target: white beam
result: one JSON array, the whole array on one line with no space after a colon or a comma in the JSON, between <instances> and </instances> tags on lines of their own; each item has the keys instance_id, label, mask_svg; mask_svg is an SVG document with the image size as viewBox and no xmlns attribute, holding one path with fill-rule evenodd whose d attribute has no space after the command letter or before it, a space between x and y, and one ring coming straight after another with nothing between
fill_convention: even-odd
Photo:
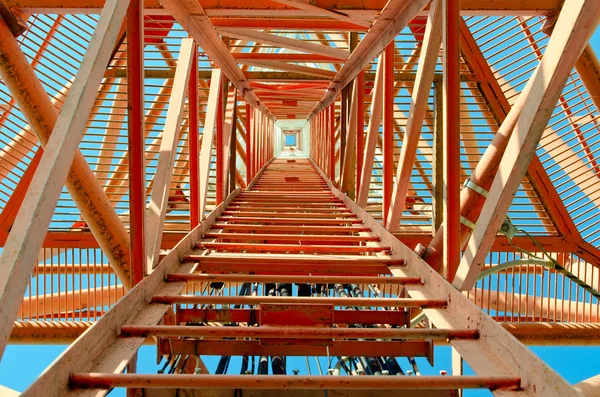
<instances>
[{"instance_id":1,"label":"white beam","mask_svg":"<svg viewBox=\"0 0 600 397\"><path fill-rule=\"evenodd\" d=\"M181 130L188 84L194 51L195 43L193 39L183 39L177 64L172 92L169 104L161 141L158 160L151 197L146 218L146 272L150 273L158 262L163 230L168 204L174 163Z\"/></svg>"},{"instance_id":2,"label":"white beam","mask_svg":"<svg viewBox=\"0 0 600 397\"><path fill-rule=\"evenodd\" d=\"M220 69L213 69L210 82L209 95L207 101L207 107L204 124L200 154L200 170L199 174L200 178L200 218L203 219L206 207L210 169L212 157L212 153L214 141L218 101L220 100L219 95L221 89L222 73Z\"/></svg>"},{"instance_id":3,"label":"white beam","mask_svg":"<svg viewBox=\"0 0 600 397\"><path fill-rule=\"evenodd\" d=\"M321 77L332 78L335 76L335 72L330 70L319 68L305 66L281 61L269 60L247 59L243 59L239 62L246 65L249 65L278 70L288 71L301 73ZM310 102L314 104L314 101Z\"/></svg>"},{"instance_id":4,"label":"white beam","mask_svg":"<svg viewBox=\"0 0 600 397\"><path fill-rule=\"evenodd\" d=\"M372 100L365 144L364 153L359 153L363 158L363 165L362 172L360 176L361 181L360 185L360 189L357 196L357 204L364 208L367 204L370 185L377 142L379 135L379 129L381 124L383 107L383 60L381 55L378 61L372 96Z\"/></svg>"},{"instance_id":5,"label":"white beam","mask_svg":"<svg viewBox=\"0 0 600 397\"><path fill-rule=\"evenodd\" d=\"M386 228L392 232L398 229L410 183L410 179L423 126L423 121L428 108L429 96L441 45L442 33L442 0L433 0L431 6L419 59L410 108L399 160L396 177L386 224Z\"/></svg>"},{"instance_id":6,"label":"white beam","mask_svg":"<svg viewBox=\"0 0 600 397\"><path fill-rule=\"evenodd\" d=\"M364 87L358 87L358 79L355 79L352 89L351 98L351 103L349 111L349 121L347 126L346 137L345 151L343 154L343 168L341 172L341 190L347 193L355 188L349 185L353 182L351 177L356 171L356 143L358 100L358 89L364 89ZM325 151L322 147L321 151Z\"/></svg>"},{"instance_id":7,"label":"white beam","mask_svg":"<svg viewBox=\"0 0 600 397\"><path fill-rule=\"evenodd\" d=\"M231 135L236 133L235 123L237 99L237 92L234 88L228 93L223 124L223 136L222 140L223 150L222 167L223 177L222 179L223 183L222 190L226 195L229 191L228 188L229 184L231 144Z\"/></svg>"},{"instance_id":8,"label":"white beam","mask_svg":"<svg viewBox=\"0 0 600 397\"><path fill-rule=\"evenodd\" d=\"M294 39L273 34L263 33L252 30L244 29L218 29L218 32L225 36L244 40L248 41L257 42L268 45L272 45L313 54L328 56L343 60L346 60L350 54L348 51Z\"/></svg>"},{"instance_id":9,"label":"white beam","mask_svg":"<svg viewBox=\"0 0 600 397\"><path fill-rule=\"evenodd\" d=\"M291 6L299 9L305 11L318 15L340 20L354 24L363 27L369 28L371 25L371 23L362 19L354 17L350 15L337 11L333 11L312 5L302 1L298 0L273 0L274 2L282 4Z\"/></svg>"}]
</instances>

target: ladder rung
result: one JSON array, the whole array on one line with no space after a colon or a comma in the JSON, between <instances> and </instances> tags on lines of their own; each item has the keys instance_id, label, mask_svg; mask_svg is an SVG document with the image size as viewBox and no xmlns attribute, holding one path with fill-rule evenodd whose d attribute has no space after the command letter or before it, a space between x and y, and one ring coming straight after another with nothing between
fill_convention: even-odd
<instances>
[{"instance_id":1,"label":"ladder rung","mask_svg":"<svg viewBox=\"0 0 600 397\"><path fill-rule=\"evenodd\" d=\"M425 308L442 308L446 306L447 302L441 299L421 299L399 298L350 298L316 297L306 297L258 296L218 296L196 295L157 295L152 298L151 302L163 304L232 304L257 305L262 303L277 304L328 304L336 306L361 307L382 307Z\"/></svg>"},{"instance_id":2,"label":"ladder rung","mask_svg":"<svg viewBox=\"0 0 600 397\"><path fill-rule=\"evenodd\" d=\"M162 338L159 343L159 354L192 355L258 356L306 356L327 357L327 341L316 340L311 344L297 344L261 343L265 340L257 339L200 339ZM337 356L422 357L430 357L432 341L413 340L409 341L395 340L391 343L385 340L377 341L335 340L335 352Z\"/></svg>"},{"instance_id":3,"label":"ladder rung","mask_svg":"<svg viewBox=\"0 0 600 397\"><path fill-rule=\"evenodd\" d=\"M264 224L268 224L272 223L277 224L297 224L301 225L306 224L329 225L350 224L359 224L363 221L354 218L336 219L302 218L304 219L292 218L278 218L248 217L217 216L217 221L222 222L236 223L253 222Z\"/></svg>"},{"instance_id":4,"label":"ladder rung","mask_svg":"<svg viewBox=\"0 0 600 397\"><path fill-rule=\"evenodd\" d=\"M204 235L205 238L211 238L231 240L278 240L282 241L286 240L297 241L314 241L324 244L332 242L375 242L380 241L380 237L376 236L359 236L337 235L319 235L315 234L311 235L301 234L278 234L256 233L227 233L229 232L219 233L209 232Z\"/></svg>"},{"instance_id":5,"label":"ladder rung","mask_svg":"<svg viewBox=\"0 0 600 397\"><path fill-rule=\"evenodd\" d=\"M293 206L302 208L321 207L325 206L329 207L338 208L347 208L344 202L340 201L330 202L318 202L314 203L310 202L306 203L298 203L293 200L289 200L282 201L268 201L270 202L262 201L258 202L238 201L231 202L231 206L240 206L246 208L252 205L259 204L265 207L286 207Z\"/></svg>"},{"instance_id":6,"label":"ladder rung","mask_svg":"<svg viewBox=\"0 0 600 397\"><path fill-rule=\"evenodd\" d=\"M334 194L328 189L325 190L309 191L291 193L286 191L274 190L266 192L264 191L246 191L238 195L238 199L253 198L259 199L265 197L270 199L273 198L307 197L314 198L336 198Z\"/></svg>"},{"instance_id":7,"label":"ladder rung","mask_svg":"<svg viewBox=\"0 0 600 397\"><path fill-rule=\"evenodd\" d=\"M269 211L275 213L277 213L279 210L287 212L300 212L312 211L332 213L340 213L351 214L352 212L350 209L342 207L312 207L308 208L301 206L295 207L291 206L274 208L270 207L254 206L241 206L233 204L227 207L227 211L233 211L246 210L250 208L254 211Z\"/></svg>"},{"instance_id":8,"label":"ladder rung","mask_svg":"<svg viewBox=\"0 0 600 397\"><path fill-rule=\"evenodd\" d=\"M192 324L217 322L218 323L252 323L257 322L262 325L261 313L263 308L259 307L250 309L230 308L226 308L218 309L217 308L177 308L175 324L187 323ZM407 322L408 312L403 310L333 310L331 323L338 325L377 325L382 324L404 326ZM306 319L304 325L311 326L311 319ZM294 320L295 325L299 326L302 325L301 321ZM299 312L303 311L301 307L295 307Z\"/></svg>"},{"instance_id":9,"label":"ladder rung","mask_svg":"<svg viewBox=\"0 0 600 397\"><path fill-rule=\"evenodd\" d=\"M236 274L175 274L168 275L167 280L171 282L180 281L215 282L241 282L264 283L268 282L291 283L331 284L376 284L380 285L389 284L393 285L422 284L421 279L416 277L392 277L352 276L323 276L301 275L258 275Z\"/></svg>"},{"instance_id":10,"label":"ladder rung","mask_svg":"<svg viewBox=\"0 0 600 397\"><path fill-rule=\"evenodd\" d=\"M302 252L307 253L356 253L379 252L390 252L390 246L355 246L333 245L310 245L288 244L273 244L251 243L238 243L216 242L207 242L196 243L196 248L201 249L216 249L242 251L257 252L289 252L298 253Z\"/></svg>"},{"instance_id":11,"label":"ladder rung","mask_svg":"<svg viewBox=\"0 0 600 397\"><path fill-rule=\"evenodd\" d=\"M296 233L303 232L314 232L326 234L329 233L336 233L340 232L344 233L363 232L372 232L371 228L364 226L313 226L299 225L295 226L275 225L250 225L238 224L216 223L211 225L211 229L237 230L240 231L262 231L285 232L287 231Z\"/></svg>"},{"instance_id":12,"label":"ladder rung","mask_svg":"<svg viewBox=\"0 0 600 397\"><path fill-rule=\"evenodd\" d=\"M244 254L242 258L239 254L215 253L206 256L198 255L188 255L184 257L184 261L189 262L199 262L203 264L218 264L243 262L249 265L255 264L276 265L286 267L292 267L301 264L321 264L327 266L343 265L348 266L400 266L404 265L403 259L371 257L347 255L309 255L261 254Z\"/></svg>"},{"instance_id":13,"label":"ladder rung","mask_svg":"<svg viewBox=\"0 0 600 397\"><path fill-rule=\"evenodd\" d=\"M234 217L265 217L267 218L274 217L290 219L299 218L310 218L331 219L340 219L357 218L356 214L348 213L336 213L312 211L296 212L285 212L263 211L247 210L235 211L225 210L222 215Z\"/></svg>"},{"instance_id":14,"label":"ladder rung","mask_svg":"<svg viewBox=\"0 0 600 397\"><path fill-rule=\"evenodd\" d=\"M358 274L367 275L390 274L389 266L404 266L403 260L388 257L384 258L373 256L346 255L296 254L272 254L250 253L241 254L212 252L208 255L189 255L182 258L188 262L199 262L198 270L209 273L256 273L279 274L312 274L319 275L332 274L343 275Z\"/></svg>"},{"instance_id":15,"label":"ladder rung","mask_svg":"<svg viewBox=\"0 0 600 397\"><path fill-rule=\"evenodd\" d=\"M118 387L141 388L201 388L224 389L402 389L475 389L506 390L519 390L521 382L520 378L503 376L295 376L283 375L279 376L259 375L173 375L112 374L106 373L75 373L70 376L70 383L73 388L85 388L108 389Z\"/></svg>"},{"instance_id":16,"label":"ladder rung","mask_svg":"<svg viewBox=\"0 0 600 397\"><path fill-rule=\"evenodd\" d=\"M468 329L429 329L421 328L417 329L397 328L338 328L316 327L301 327L297 326L287 327L274 326L254 327L191 326L136 325L124 325L121 330L121 335L128 337L145 337L149 336L172 337L237 337L241 338L245 337L299 339L355 339L359 338L370 339L401 339L424 340L478 339L479 335L478 330Z\"/></svg>"}]
</instances>

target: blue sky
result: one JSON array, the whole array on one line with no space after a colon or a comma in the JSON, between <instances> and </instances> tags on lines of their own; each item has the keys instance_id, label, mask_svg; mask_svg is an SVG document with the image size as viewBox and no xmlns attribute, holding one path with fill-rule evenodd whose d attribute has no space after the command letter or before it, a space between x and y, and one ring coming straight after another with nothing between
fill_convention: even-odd
<instances>
[{"instance_id":1,"label":"blue sky","mask_svg":"<svg viewBox=\"0 0 600 397\"><path fill-rule=\"evenodd\" d=\"M65 346L14 345L8 347L0 364L0 384L18 391L22 391L64 350ZM572 384L600 373L600 362L596 359L600 353L600 347L533 347L532 350L562 376ZM432 369L423 360L419 363L422 374L437 374L441 369L449 370L449 348L441 347L436 349L436 366ZM155 347L146 346L141 349L139 359L139 372L155 373L157 368L155 364ZM593 37L591 43L597 53L600 52L600 30ZM214 357L206 360L208 367L214 370L218 358ZM489 392L467 392L467 396L489 395ZM116 390L110 396L124 396L124 391ZM294 360L289 360L288 365L288 371L294 368ZM233 373L239 370L239 365L233 364L231 368ZM400 361L404 369L408 368L404 359ZM304 369L305 365L297 367ZM326 363L322 360L323 364L326 368Z\"/></svg>"}]
</instances>

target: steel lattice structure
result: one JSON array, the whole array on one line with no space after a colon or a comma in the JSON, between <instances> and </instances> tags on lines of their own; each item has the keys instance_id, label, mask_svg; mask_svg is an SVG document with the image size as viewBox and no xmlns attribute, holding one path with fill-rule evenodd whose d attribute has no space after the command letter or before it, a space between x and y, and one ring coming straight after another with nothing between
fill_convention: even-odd
<instances>
[{"instance_id":1,"label":"steel lattice structure","mask_svg":"<svg viewBox=\"0 0 600 397\"><path fill-rule=\"evenodd\" d=\"M253 0L0 0L0 312L0 357L8 343L67 343L72 345L21 395L26 396L104 395L115 387L126 387L128 396L271 396L282 391L293 396L320 396L324 389L340 395L451 396L473 388L489 389L496 395L597 396L598 377L570 386L524 345L598 345L600 341L600 181L600 63L588 42L600 19L600 0L387 0ZM452 376L422 376L414 358L425 358L434 366L434 345L452 345ZM144 344L155 344L164 374L136 374L137 350ZM220 356L216 370L204 364L206 356ZM463 359L474 370L475 376L463 376ZM231 364L233 356L242 361L240 371ZM329 371L322 371L320 358L327 359ZM309 365L316 358L319 375Z\"/></svg>"}]
</instances>

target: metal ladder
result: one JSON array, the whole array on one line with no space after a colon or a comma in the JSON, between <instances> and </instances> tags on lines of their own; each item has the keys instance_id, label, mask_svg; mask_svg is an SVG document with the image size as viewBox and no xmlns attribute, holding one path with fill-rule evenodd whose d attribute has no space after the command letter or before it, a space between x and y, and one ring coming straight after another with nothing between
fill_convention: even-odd
<instances>
[{"instance_id":1,"label":"metal ladder","mask_svg":"<svg viewBox=\"0 0 600 397\"><path fill-rule=\"evenodd\" d=\"M177 390L187 390L188 395L234 396L241 390L244 396L263 396L280 394L304 396L323 395L323 390L335 391L339 395L367 395L406 396L451 396L459 389L486 388L498 395L577 396L571 386L454 288L357 205L337 190L309 158L276 158L263 169L244 193L237 189L163 259L155 270L133 289L58 358L22 396L102 395L116 387L136 388L139 396L175 396ZM433 362L433 344L448 341L477 373L473 376L396 376L266 375L263 362L256 371L248 370L248 357L270 357L273 373L287 373L286 356L386 357L394 360L357 361L352 373L399 373L393 364L395 357L426 357ZM166 357L179 374L140 374L123 372L142 344L150 338L156 342L159 357ZM206 374L199 355L242 356L247 368L241 375ZM422 309L432 327L410 328L411 315Z\"/></svg>"}]
</instances>

